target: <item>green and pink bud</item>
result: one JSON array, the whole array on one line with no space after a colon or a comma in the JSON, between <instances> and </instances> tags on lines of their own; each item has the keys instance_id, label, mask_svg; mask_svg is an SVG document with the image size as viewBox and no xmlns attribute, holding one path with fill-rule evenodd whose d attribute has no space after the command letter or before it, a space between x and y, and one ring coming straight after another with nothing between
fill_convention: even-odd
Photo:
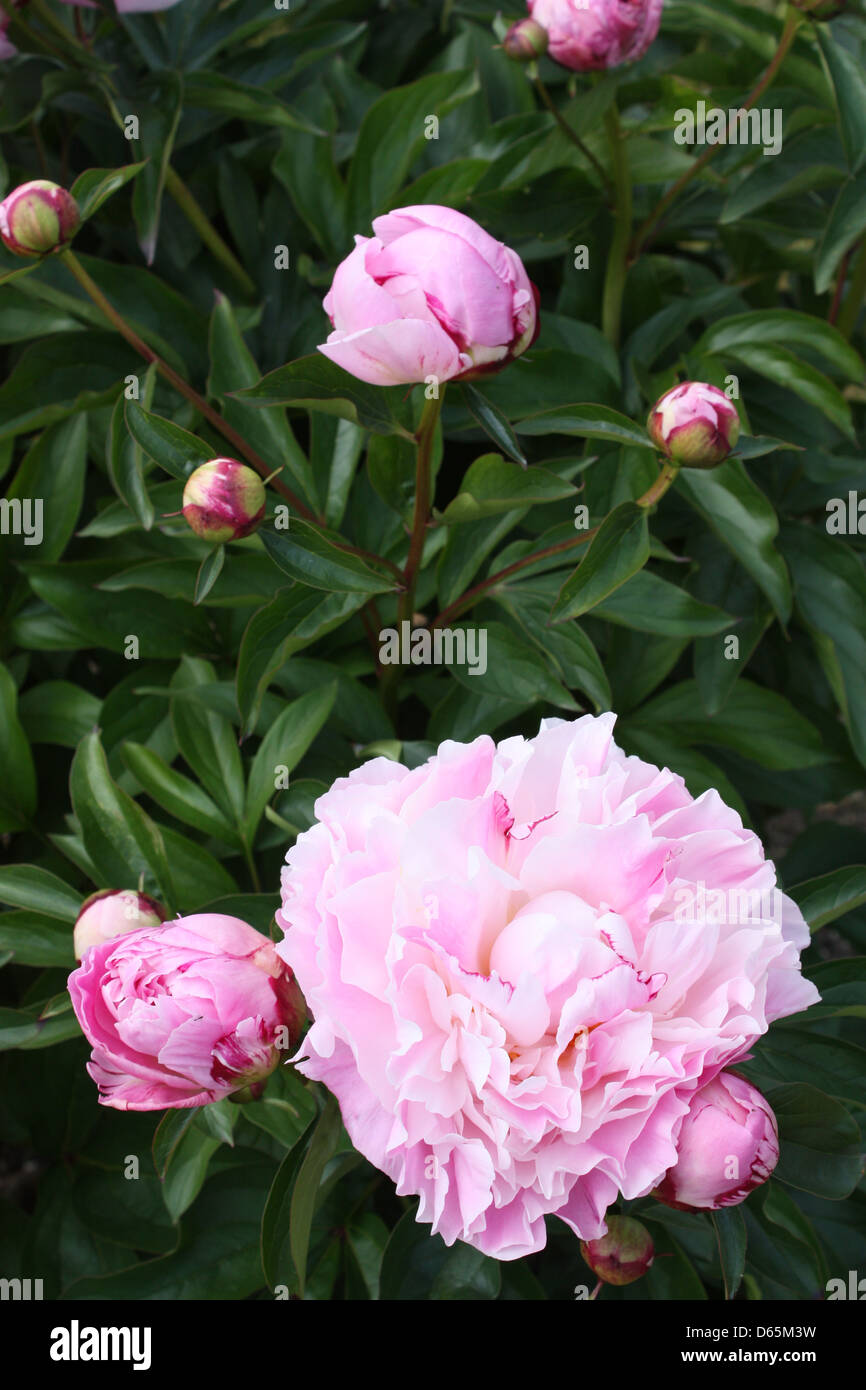
<instances>
[{"instance_id":1,"label":"green and pink bud","mask_svg":"<svg viewBox=\"0 0 866 1390\"><path fill-rule=\"evenodd\" d=\"M686 382L674 387L662 396L650 412L647 425L652 440L668 459L679 466L703 469L713 469L729 456L739 438L740 422L736 409L726 395L718 388L707 383Z\"/></svg>"},{"instance_id":2,"label":"green and pink bud","mask_svg":"<svg viewBox=\"0 0 866 1390\"><path fill-rule=\"evenodd\" d=\"M265 487L257 473L234 459L218 458L197 467L187 480L183 494L183 515L194 532L200 537L215 544L241 539L256 530L265 513L266 503Z\"/></svg>"},{"instance_id":3,"label":"green and pink bud","mask_svg":"<svg viewBox=\"0 0 866 1390\"><path fill-rule=\"evenodd\" d=\"M766 1099L751 1083L735 1072L722 1072L692 1095L677 1138L677 1160L652 1194L657 1200L678 1210L713 1210L741 1203L751 1191L769 1178L779 1159L778 1131L774 1114Z\"/></svg>"},{"instance_id":4,"label":"green and pink bud","mask_svg":"<svg viewBox=\"0 0 866 1390\"><path fill-rule=\"evenodd\" d=\"M62 250L72 240L80 225L80 216L77 203L67 191L55 183L45 180L33 180L14 189L0 204L0 237L7 248L15 255L27 257L39 256Z\"/></svg>"},{"instance_id":5,"label":"green and pink bud","mask_svg":"<svg viewBox=\"0 0 866 1390\"><path fill-rule=\"evenodd\" d=\"M609 1216L607 1220L608 1231L606 1235L598 1239L580 1243L581 1253L585 1261L602 1282L614 1285L626 1285L634 1282L647 1273L654 1260L654 1245L650 1234L642 1224L633 1218L625 1216Z\"/></svg>"},{"instance_id":6,"label":"green and pink bud","mask_svg":"<svg viewBox=\"0 0 866 1390\"><path fill-rule=\"evenodd\" d=\"M547 31L533 19L524 19L513 24L504 37L502 47L508 57L517 62L531 62L543 56L547 52L549 40Z\"/></svg>"},{"instance_id":7,"label":"green and pink bud","mask_svg":"<svg viewBox=\"0 0 866 1390\"><path fill-rule=\"evenodd\" d=\"M74 929L74 952L76 960L81 960L89 948L143 927L159 927L168 914L156 900L134 890L101 890L89 896L82 904Z\"/></svg>"}]
</instances>

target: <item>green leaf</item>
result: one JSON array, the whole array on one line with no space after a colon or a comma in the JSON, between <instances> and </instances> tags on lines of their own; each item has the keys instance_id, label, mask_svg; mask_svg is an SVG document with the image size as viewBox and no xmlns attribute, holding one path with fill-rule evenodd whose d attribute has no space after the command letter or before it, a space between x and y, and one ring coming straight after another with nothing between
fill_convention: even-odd
<instances>
[{"instance_id":1,"label":"green leaf","mask_svg":"<svg viewBox=\"0 0 866 1390\"><path fill-rule=\"evenodd\" d=\"M69 190L72 196L77 202L82 223L94 215L107 199L140 173L145 166L145 160L114 169L91 169L84 172L76 179Z\"/></svg>"},{"instance_id":2,"label":"green leaf","mask_svg":"<svg viewBox=\"0 0 866 1390\"><path fill-rule=\"evenodd\" d=\"M866 704L862 697L863 673L866 668L866 576L858 556L837 537L832 537L814 527L785 527L780 544L792 574L797 608L812 634L818 657L837 703L858 760L866 767Z\"/></svg>"},{"instance_id":3,"label":"green leaf","mask_svg":"<svg viewBox=\"0 0 866 1390\"><path fill-rule=\"evenodd\" d=\"M202 704L181 697L171 700L171 718L176 740L182 755L227 819L239 827L242 823L244 804L244 776L242 762L234 730L229 720ZM214 680L213 668L201 659L185 657L172 680L172 690L178 692L191 691Z\"/></svg>"},{"instance_id":4,"label":"green leaf","mask_svg":"<svg viewBox=\"0 0 866 1390\"><path fill-rule=\"evenodd\" d=\"M220 575L225 561L225 545L217 545L202 561L196 576L193 603L197 606L207 597Z\"/></svg>"},{"instance_id":5,"label":"green leaf","mask_svg":"<svg viewBox=\"0 0 866 1390\"><path fill-rule=\"evenodd\" d=\"M337 1147L342 1127L340 1110L335 1097L329 1093L323 1111L314 1128L311 1141L298 1172L292 1191L289 1226L289 1246L298 1281L300 1296L304 1296L310 1235L324 1169Z\"/></svg>"},{"instance_id":6,"label":"green leaf","mask_svg":"<svg viewBox=\"0 0 866 1390\"><path fill-rule=\"evenodd\" d=\"M148 412L131 400L125 403L125 417L127 426L133 438L149 457L153 459L172 476L184 482L193 470L213 457L212 448L172 422Z\"/></svg>"},{"instance_id":7,"label":"green leaf","mask_svg":"<svg viewBox=\"0 0 866 1390\"><path fill-rule=\"evenodd\" d=\"M851 51L839 44L828 26L817 24L814 31L835 95L842 137L852 172L858 172L866 158L866 77Z\"/></svg>"},{"instance_id":8,"label":"green leaf","mask_svg":"<svg viewBox=\"0 0 866 1390\"><path fill-rule=\"evenodd\" d=\"M15 907L24 909L68 923L75 923L81 906L81 895L55 875L46 870L33 865L16 865L0 866L0 901Z\"/></svg>"},{"instance_id":9,"label":"green leaf","mask_svg":"<svg viewBox=\"0 0 866 1390\"><path fill-rule=\"evenodd\" d=\"M135 108L139 123L139 138L133 142L136 154L144 157L145 165L133 191L133 210L140 246L147 265L151 265L155 257L164 187L173 147L183 108L183 79L178 71L165 71L152 74L144 90L148 94L145 100L139 88Z\"/></svg>"},{"instance_id":10,"label":"green leaf","mask_svg":"<svg viewBox=\"0 0 866 1390\"><path fill-rule=\"evenodd\" d=\"M417 1222L417 1205L406 1211L392 1231L382 1260L379 1297L383 1300L417 1301L426 1299L440 1301L490 1301L497 1297L502 1282L499 1263L473 1247L458 1241L449 1248L439 1235L431 1235L429 1224Z\"/></svg>"},{"instance_id":11,"label":"green leaf","mask_svg":"<svg viewBox=\"0 0 866 1390\"><path fill-rule=\"evenodd\" d=\"M793 1083L776 1086L766 1094L778 1122L782 1153L773 1177L791 1186L834 1201L848 1196L860 1180L862 1165L860 1133L856 1124L842 1104L808 1084Z\"/></svg>"},{"instance_id":12,"label":"green leaf","mask_svg":"<svg viewBox=\"0 0 866 1390\"><path fill-rule=\"evenodd\" d=\"M505 415L475 387L470 382L465 382L460 384L463 398L472 416L481 427L504 453L523 467L527 467L528 462L520 447L514 431Z\"/></svg>"},{"instance_id":13,"label":"green leaf","mask_svg":"<svg viewBox=\"0 0 866 1390\"><path fill-rule=\"evenodd\" d=\"M848 912L866 903L866 866L856 865L833 871L796 885L787 890L799 907L813 933Z\"/></svg>"},{"instance_id":14,"label":"green leaf","mask_svg":"<svg viewBox=\"0 0 866 1390\"><path fill-rule=\"evenodd\" d=\"M163 1200L172 1222L177 1223L184 1212L192 1205L206 1178L208 1166L213 1155L220 1146L220 1140L203 1132L195 1123L186 1128L173 1149L163 1176Z\"/></svg>"},{"instance_id":15,"label":"green leaf","mask_svg":"<svg viewBox=\"0 0 866 1390\"><path fill-rule=\"evenodd\" d=\"M598 711L611 709L611 690L602 662L591 640L576 621L563 622L554 627L548 625L550 602L546 597L533 593L531 585L505 586L494 594L495 599L519 624L524 635L547 656L566 688L581 690L590 696Z\"/></svg>"},{"instance_id":16,"label":"green leaf","mask_svg":"<svg viewBox=\"0 0 866 1390\"><path fill-rule=\"evenodd\" d=\"M362 559L345 550L327 533L297 518L292 518L291 529L285 532L262 528L259 534L266 551L279 569L300 583L334 593L360 593L368 595L394 591L395 580L376 571Z\"/></svg>"},{"instance_id":17,"label":"green leaf","mask_svg":"<svg viewBox=\"0 0 866 1390\"><path fill-rule=\"evenodd\" d=\"M236 119L315 134L323 133L298 112L269 92L230 78L223 72L199 71L186 72L184 88L184 101L186 106L216 112Z\"/></svg>"},{"instance_id":18,"label":"green leaf","mask_svg":"<svg viewBox=\"0 0 866 1390\"><path fill-rule=\"evenodd\" d=\"M573 496L575 491L573 485L543 468L518 468L498 455L490 453L474 461L463 478L458 495L445 509L442 515L442 522L447 525L456 525L475 521L520 507L561 500Z\"/></svg>"},{"instance_id":19,"label":"green leaf","mask_svg":"<svg viewBox=\"0 0 866 1390\"><path fill-rule=\"evenodd\" d=\"M609 442L655 450L655 446L644 428L636 424L623 414L603 405L582 403L562 406L525 417L514 426L518 434L532 435L563 434L605 440Z\"/></svg>"},{"instance_id":20,"label":"green leaf","mask_svg":"<svg viewBox=\"0 0 866 1390\"><path fill-rule=\"evenodd\" d=\"M168 1109L160 1120L154 1133L151 1150L155 1169L160 1180L164 1180L168 1167L180 1141L195 1119L195 1109Z\"/></svg>"},{"instance_id":21,"label":"green leaf","mask_svg":"<svg viewBox=\"0 0 866 1390\"><path fill-rule=\"evenodd\" d=\"M762 310L725 317L713 323L700 338L694 348L695 355L706 353L719 355L745 348L777 345L781 347L799 346L822 356L831 367L848 380L862 379L863 364L858 354L838 330L824 320L811 315L788 309Z\"/></svg>"},{"instance_id":22,"label":"green leaf","mask_svg":"<svg viewBox=\"0 0 866 1390\"><path fill-rule=\"evenodd\" d=\"M174 893L168 857L160 829L111 778L98 732L94 731L82 740L74 757L70 773L70 795L87 853L97 868L110 884L119 889L135 884L140 875L146 875L169 906L173 902Z\"/></svg>"},{"instance_id":23,"label":"green leaf","mask_svg":"<svg viewBox=\"0 0 866 1390\"><path fill-rule=\"evenodd\" d=\"M537 703L548 702L558 707L574 711L578 708L573 698L560 682L544 652L501 623L486 621L484 627L467 630L463 624L442 634L442 664L448 667L453 677L474 694L492 695L518 703L527 708ZM465 647L466 661L458 660L462 653L458 635L466 630ZM435 641L440 630L425 634Z\"/></svg>"},{"instance_id":24,"label":"green leaf","mask_svg":"<svg viewBox=\"0 0 866 1390\"><path fill-rule=\"evenodd\" d=\"M40 967L58 967L70 969L74 966L73 939L69 925L60 926L56 920L30 911L5 911L0 914L0 953L10 952L16 964Z\"/></svg>"},{"instance_id":25,"label":"green leaf","mask_svg":"<svg viewBox=\"0 0 866 1390\"><path fill-rule=\"evenodd\" d=\"M112 413L106 447L109 476L119 497L132 512L143 529L151 530L155 516L155 509L148 493L144 476L143 450L127 428L124 407L125 403L124 396L120 394ZM149 367L145 387L145 403L149 404L155 379L154 372Z\"/></svg>"},{"instance_id":26,"label":"green leaf","mask_svg":"<svg viewBox=\"0 0 866 1390\"><path fill-rule=\"evenodd\" d=\"M235 846L238 842L237 830L200 786L171 767L154 750L129 740L121 746L121 754L127 767L146 794L171 815L200 831Z\"/></svg>"},{"instance_id":27,"label":"green leaf","mask_svg":"<svg viewBox=\"0 0 866 1390\"><path fill-rule=\"evenodd\" d=\"M727 748L769 769L782 771L819 765L829 758L819 733L782 695L741 678L731 693L723 709L711 717L703 713L695 680L682 681L651 699L627 720L628 725L637 729L671 729L678 740L688 744L708 744Z\"/></svg>"},{"instance_id":28,"label":"green leaf","mask_svg":"<svg viewBox=\"0 0 866 1390\"><path fill-rule=\"evenodd\" d=\"M395 88L387 92L369 107L361 124L349 173L347 192L347 224L365 234L374 217L391 205L416 157L425 146L425 123L428 116L442 118L457 105L475 94L479 86L477 73L472 69L432 73L406 86Z\"/></svg>"},{"instance_id":29,"label":"green leaf","mask_svg":"<svg viewBox=\"0 0 866 1390\"><path fill-rule=\"evenodd\" d=\"M822 294L830 289L842 258L861 238L866 227L866 193L862 178L851 178L840 190L834 203L821 240L815 254L814 278L816 294Z\"/></svg>"},{"instance_id":30,"label":"green leaf","mask_svg":"<svg viewBox=\"0 0 866 1390\"><path fill-rule=\"evenodd\" d=\"M87 417L82 414L59 422L44 430L27 453L7 491L7 499L22 499L22 519L26 519L27 499L32 499L31 528L37 520L40 526L36 536L40 563L50 563L60 559L75 531L83 500L87 459ZM34 537L3 537L3 546L18 560L34 559Z\"/></svg>"},{"instance_id":31,"label":"green leaf","mask_svg":"<svg viewBox=\"0 0 866 1390\"><path fill-rule=\"evenodd\" d=\"M812 1030L805 1030L776 1023L756 1047L754 1057L747 1065L751 1071L774 1081L799 1081L816 1086L825 1093L841 1100L863 1104L863 1078L866 1074L866 1050L853 1043Z\"/></svg>"},{"instance_id":32,"label":"green leaf","mask_svg":"<svg viewBox=\"0 0 866 1390\"><path fill-rule=\"evenodd\" d=\"M633 502L624 502L614 509L604 520L579 565L564 582L551 612L551 620L558 621L580 616L594 608L641 569L649 557L649 535L646 509Z\"/></svg>"},{"instance_id":33,"label":"green leaf","mask_svg":"<svg viewBox=\"0 0 866 1390\"><path fill-rule=\"evenodd\" d=\"M379 433L386 434L396 433L411 439L411 432L404 427L398 417L401 389L376 387L362 382L321 354L314 353L269 373L255 385L234 393L238 399L266 407L281 405L307 408L332 414Z\"/></svg>"},{"instance_id":34,"label":"green leaf","mask_svg":"<svg viewBox=\"0 0 866 1390\"><path fill-rule=\"evenodd\" d=\"M718 1244L724 1284L726 1301L734 1298L741 1282L745 1267L747 1236L743 1213L737 1208L728 1208L710 1212Z\"/></svg>"},{"instance_id":35,"label":"green leaf","mask_svg":"<svg viewBox=\"0 0 866 1390\"><path fill-rule=\"evenodd\" d=\"M314 1096L301 1077L291 1066L285 1065L277 1068L268 1080L264 1095L259 1099L246 1104L243 1108L244 1118L276 1139L285 1149L292 1149L316 1117L317 1110Z\"/></svg>"},{"instance_id":36,"label":"green leaf","mask_svg":"<svg viewBox=\"0 0 866 1390\"><path fill-rule=\"evenodd\" d=\"M27 821L35 814L37 802L36 776L29 745L17 715L17 689L6 667L0 664L0 766L3 770L0 786L0 834L22 829Z\"/></svg>"},{"instance_id":37,"label":"green leaf","mask_svg":"<svg viewBox=\"0 0 866 1390\"><path fill-rule=\"evenodd\" d=\"M768 599L781 622L786 623L790 617L792 604L791 586L785 561L773 546L780 527L775 510L739 461L730 460L710 471L681 469L678 480L680 492L736 557Z\"/></svg>"},{"instance_id":38,"label":"green leaf","mask_svg":"<svg viewBox=\"0 0 866 1390\"><path fill-rule=\"evenodd\" d=\"M328 718L336 697L337 687L336 683L313 690L289 704L267 730L251 767L248 780L244 818L244 833L248 843L252 844L264 809L276 792L275 775L278 766L283 776L290 774L300 761Z\"/></svg>"},{"instance_id":39,"label":"green leaf","mask_svg":"<svg viewBox=\"0 0 866 1390\"><path fill-rule=\"evenodd\" d=\"M291 1233L292 1200L297 1177L304 1159L306 1137L313 1123L313 1113L285 1156L270 1187L262 1215L260 1239L261 1263L267 1285L272 1293L279 1282L289 1283L291 1255L289 1245Z\"/></svg>"},{"instance_id":40,"label":"green leaf","mask_svg":"<svg viewBox=\"0 0 866 1390\"><path fill-rule=\"evenodd\" d=\"M671 636L690 637L730 630L738 620L715 606L701 602L684 589L646 570L641 570L607 598L593 608L593 617L613 622L640 632Z\"/></svg>"}]
</instances>

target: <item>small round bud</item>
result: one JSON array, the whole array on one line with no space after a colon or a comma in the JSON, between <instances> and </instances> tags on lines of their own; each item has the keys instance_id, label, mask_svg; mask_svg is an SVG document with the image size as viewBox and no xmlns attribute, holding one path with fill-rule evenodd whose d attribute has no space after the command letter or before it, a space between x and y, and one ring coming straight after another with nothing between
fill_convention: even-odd
<instances>
[{"instance_id":1,"label":"small round bud","mask_svg":"<svg viewBox=\"0 0 866 1390\"><path fill-rule=\"evenodd\" d=\"M659 399L648 417L647 428L654 443L667 458L679 466L705 469L716 467L729 456L739 437L740 423L736 410L724 392L708 383L686 382L672 388Z\"/></svg>"},{"instance_id":2,"label":"small round bud","mask_svg":"<svg viewBox=\"0 0 866 1390\"><path fill-rule=\"evenodd\" d=\"M101 890L89 896L82 904L74 929L74 952L76 960L81 960L85 952L92 946L101 944L113 938L141 928L158 926L166 919L167 913L157 901L134 890Z\"/></svg>"},{"instance_id":3,"label":"small round bud","mask_svg":"<svg viewBox=\"0 0 866 1390\"><path fill-rule=\"evenodd\" d=\"M80 216L77 204L70 194L60 186L47 180L33 180L13 190L0 204L0 236L8 249L18 256L39 256L62 249L72 240L80 224Z\"/></svg>"},{"instance_id":4,"label":"small round bud","mask_svg":"<svg viewBox=\"0 0 866 1390\"><path fill-rule=\"evenodd\" d=\"M188 478L183 493L183 515L196 534L214 544L219 544L249 536L257 527L265 513L266 501L265 486L256 472L233 459L217 458L198 467Z\"/></svg>"},{"instance_id":5,"label":"small round bud","mask_svg":"<svg viewBox=\"0 0 866 1390\"><path fill-rule=\"evenodd\" d=\"M502 47L508 57L517 62L532 62L547 53L549 40L548 31L533 19L524 19L513 24L504 37Z\"/></svg>"},{"instance_id":6,"label":"small round bud","mask_svg":"<svg viewBox=\"0 0 866 1390\"><path fill-rule=\"evenodd\" d=\"M608 1234L598 1239L580 1243L581 1253L585 1261L601 1281L614 1285L626 1285L634 1282L648 1272L654 1260L654 1244L648 1231L641 1223L631 1217L621 1216L607 1217Z\"/></svg>"},{"instance_id":7,"label":"small round bud","mask_svg":"<svg viewBox=\"0 0 866 1390\"><path fill-rule=\"evenodd\" d=\"M778 1131L774 1114L765 1098L752 1084L735 1072L722 1072L692 1095L677 1138L677 1160L652 1194L658 1201L679 1210L713 1210L741 1203L751 1191L769 1178L779 1159Z\"/></svg>"}]
</instances>

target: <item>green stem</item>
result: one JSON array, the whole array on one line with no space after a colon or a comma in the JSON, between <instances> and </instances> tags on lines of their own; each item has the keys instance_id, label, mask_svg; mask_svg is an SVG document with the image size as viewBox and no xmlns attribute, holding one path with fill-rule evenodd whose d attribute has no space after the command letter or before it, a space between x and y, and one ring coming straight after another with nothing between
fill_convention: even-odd
<instances>
[{"instance_id":1,"label":"green stem","mask_svg":"<svg viewBox=\"0 0 866 1390\"><path fill-rule=\"evenodd\" d=\"M725 142L707 146L702 155L694 161L686 172L671 186L639 228L633 239L629 256L633 260L639 256L661 218L680 193L701 171L715 155ZM797 10L791 10L782 31L776 53L756 85L737 110L747 111L755 104L776 76L794 39L802 17Z\"/></svg>"},{"instance_id":2,"label":"green stem","mask_svg":"<svg viewBox=\"0 0 866 1390\"><path fill-rule=\"evenodd\" d=\"M846 339L850 339L855 327L866 292L866 239L864 239L854 262L852 270L849 290L839 313L836 326Z\"/></svg>"},{"instance_id":3,"label":"green stem","mask_svg":"<svg viewBox=\"0 0 866 1390\"><path fill-rule=\"evenodd\" d=\"M255 283L216 230L188 187L172 167L167 165L165 177L165 187L213 255L229 272L246 295L253 298L258 294Z\"/></svg>"},{"instance_id":4,"label":"green stem","mask_svg":"<svg viewBox=\"0 0 866 1390\"><path fill-rule=\"evenodd\" d=\"M407 560L403 573L403 590L398 603L398 626L404 621L411 622L414 611L417 580L422 560L431 503L431 480L433 447L445 388L441 385L438 395L426 400L415 437L417 451L414 513ZM393 720L396 714L400 666L396 663L385 668L382 675L381 690L386 709Z\"/></svg>"},{"instance_id":5,"label":"green stem","mask_svg":"<svg viewBox=\"0 0 866 1390\"><path fill-rule=\"evenodd\" d=\"M242 840L244 858L249 872L251 881L255 892L258 893L262 891L260 878L254 860L251 847L245 837Z\"/></svg>"},{"instance_id":6,"label":"green stem","mask_svg":"<svg viewBox=\"0 0 866 1390\"><path fill-rule=\"evenodd\" d=\"M473 606L490 590L511 576L543 559L549 558L583 545L592 540L600 529L599 525L568 539L531 554L516 561L477 584L439 614L431 625L431 629L441 627ZM655 505L669 489L678 475L679 469L665 460L658 477L648 490L637 501L637 505L647 509Z\"/></svg>"},{"instance_id":7,"label":"green stem","mask_svg":"<svg viewBox=\"0 0 866 1390\"><path fill-rule=\"evenodd\" d=\"M615 199L615 228L609 251L603 293L602 316L602 330L614 348L619 346L622 306L627 270L627 256L632 226L632 195L631 176L616 106L608 109L605 116L614 177Z\"/></svg>"},{"instance_id":8,"label":"green stem","mask_svg":"<svg viewBox=\"0 0 866 1390\"><path fill-rule=\"evenodd\" d=\"M154 365L161 376L192 404L199 413L265 478L270 476L273 470L228 422L197 393L194 388L149 347L114 307L95 283L71 249L67 248L59 253L61 259L84 290L110 323L147 362ZM291 502L300 515L313 522L314 516L301 500L279 480L274 480L274 487Z\"/></svg>"},{"instance_id":9,"label":"green stem","mask_svg":"<svg viewBox=\"0 0 866 1390\"><path fill-rule=\"evenodd\" d=\"M566 138L576 147L592 166L600 177L603 187L610 193L611 189L610 182L604 168L561 113L543 81L536 71L533 77L533 83L544 104L553 116L558 126Z\"/></svg>"}]
</instances>

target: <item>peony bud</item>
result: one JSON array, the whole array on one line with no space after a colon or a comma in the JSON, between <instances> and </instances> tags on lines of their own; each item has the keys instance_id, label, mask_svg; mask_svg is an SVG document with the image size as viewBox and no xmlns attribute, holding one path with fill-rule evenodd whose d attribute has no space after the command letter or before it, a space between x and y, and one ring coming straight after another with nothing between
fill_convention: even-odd
<instances>
[{"instance_id":1,"label":"peony bud","mask_svg":"<svg viewBox=\"0 0 866 1390\"><path fill-rule=\"evenodd\" d=\"M502 48L510 59L520 62L530 62L542 56L548 51L548 32L533 19L524 19L512 25L503 39Z\"/></svg>"},{"instance_id":2,"label":"peony bud","mask_svg":"<svg viewBox=\"0 0 866 1390\"><path fill-rule=\"evenodd\" d=\"M647 425L651 438L668 459L681 466L704 469L713 468L724 461L736 444L740 431L740 421L734 406L721 390L707 383L686 382L674 387L662 396L650 412Z\"/></svg>"},{"instance_id":3,"label":"peony bud","mask_svg":"<svg viewBox=\"0 0 866 1390\"><path fill-rule=\"evenodd\" d=\"M76 202L65 189L47 180L33 180L14 189L0 204L0 236L8 249L18 256L38 256L60 250L72 240L80 224L79 210Z\"/></svg>"},{"instance_id":4,"label":"peony bud","mask_svg":"<svg viewBox=\"0 0 866 1390\"><path fill-rule=\"evenodd\" d=\"M769 1178L779 1159L778 1131L774 1115L763 1094L736 1072L723 1072L692 1095L688 1112L682 1122L677 1142L677 1159L653 1194L660 1202L680 1210L711 1210L738 1204L754 1189Z\"/></svg>"},{"instance_id":5,"label":"peony bud","mask_svg":"<svg viewBox=\"0 0 866 1390\"><path fill-rule=\"evenodd\" d=\"M74 927L74 952L76 960L81 960L86 950L93 946L142 927L157 927L164 921L167 915L160 904L153 899L134 890L101 890L88 897L83 903Z\"/></svg>"},{"instance_id":6,"label":"peony bud","mask_svg":"<svg viewBox=\"0 0 866 1390\"><path fill-rule=\"evenodd\" d=\"M240 539L251 534L257 527L265 513L266 496L263 482L253 470L233 459L219 457L196 468L187 480L183 494L183 515L196 534L214 544Z\"/></svg>"},{"instance_id":7,"label":"peony bud","mask_svg":"<svg viewBox=\"0 0 866 1390\"><path fill-rule=\"evenodd\" d=\"M601 1281L614 1285L626 1285L634 1282L648 1272L654 1260L654 1244L648 1231L639 1221L627 1216L612 1216L607 1218L608 1232L602 1238L580 1243L581 1253L585 1261Z\"/></svg>"},{"instance_id":8,"label":"peony bud","mask_svg":"<svg viewBox=\"0 0 866 1390\"><path fill-rule=\"evenodd\" d=\"M101 1103L124 1111L195 1107L241 1092L244 1100L260 1095L259 1084L297 1048L306 1020L304 1001L291 970L280 960L271 941L242 920L206 912L143 928L92 947L67 982L76 1016L93 1049L88 1071L99 1087Z\"/></svg>"}]
</instances>

